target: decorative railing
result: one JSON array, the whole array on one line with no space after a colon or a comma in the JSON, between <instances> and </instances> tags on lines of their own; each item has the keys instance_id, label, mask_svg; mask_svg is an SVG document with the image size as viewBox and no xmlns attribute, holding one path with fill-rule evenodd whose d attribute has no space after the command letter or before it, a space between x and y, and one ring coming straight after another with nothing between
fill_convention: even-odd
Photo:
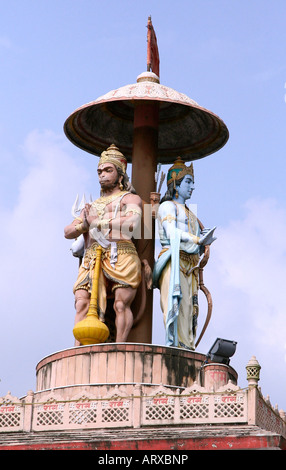
<instances>
[{"instance_id":1,"label":"decorative railing","mask_svg":"<svg viewBox=\"0 0 286 470\"><path fill-rule=\"evenodd\" d=\"M277 433L286 437L286 422L284 412L279 412L270 405L268 400L263 398L257 387L249 387L243 390L230 382L213 393L195 383L184 391L176 390L162 386L151 388L149 393L142 393L142 385L131 386L128 394L123 386L116 386L102 397L79 393L68 400L60 400L59 395L60 391L50 391L45 397L45 401L40 401L43 394L30 392L25 398L20 400L8 394L0 400L0 432L64 430L128 427L138 428L146 426L216 424L236 424L240 423L256 425L266 430Z\"/></svg>"},{"instance_id":2,"label":"decorative railing","mask_svg":"<svg viewBox=\"0 0 286 470\"><path fill-rule=\"evenodd\" d=\"M12 403L14 402L18 402L18 399L15 397L11 397L11 403L10 400L10 396L7 394L2 400L0 407L0 432L7 431L19 431L23 430L23 422L25 411L25 404L21 403Z\"/></svg>"}]
</instances>

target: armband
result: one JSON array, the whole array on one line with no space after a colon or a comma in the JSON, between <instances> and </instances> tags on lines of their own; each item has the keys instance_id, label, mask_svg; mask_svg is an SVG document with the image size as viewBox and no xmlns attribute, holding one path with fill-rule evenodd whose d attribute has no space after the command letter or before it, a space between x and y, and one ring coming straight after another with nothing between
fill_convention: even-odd
<instances>
[{"instance_id":1,"label":"armband","mask_svg":"<svg viewBox=\"0 0 286 470\"><path fill-rule=\"evenodd\" d=\"M168 223L171 223L172 220L176 220L177 219L173 216L169 214L170 215L168 215L161 220L161 223L163 223L166 219Z\"/></svg>"},{"instance_id":2,"label":"armband","mask_svg":"<svg viewBox=\"0 0 286 470\"><path fill-rule=\"evenodd\" d=\"M75 229L81 234L85 233L89 230L83 227L83 221L82 223L75 225Z\"/></svg>"},{"instance_id":3,"label":"armband","mask_svg":"<svg viewBox=\"0 0 286 470\"><path fill-rule=\"evenodd\" d=\"M139 210L134 208L127 208L124 213L124 215L125 215L130 212L134 213L132 214L137 214L141 217L142 215L142 211Z\"/></svg>"}]
</instances>

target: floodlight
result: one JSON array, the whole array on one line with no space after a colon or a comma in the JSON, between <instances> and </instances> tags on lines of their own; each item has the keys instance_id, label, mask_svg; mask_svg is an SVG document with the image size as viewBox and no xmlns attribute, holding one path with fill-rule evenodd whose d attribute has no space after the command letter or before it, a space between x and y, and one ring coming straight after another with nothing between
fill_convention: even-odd
<instances>
[{"instance_id":1,"label":"floodlight","mask_svg":"<svg viewBox=\"0 0 286 470\"><path fill-rule=\"evenodd\" d=\"M229 364L230 360L229 358L233 356L236 350L236 348L237 342L220 338L217 338L213 345L210 349L207 355L207 359L209 359L214 362L225 364Z\"/></svg>"}]
</instances>

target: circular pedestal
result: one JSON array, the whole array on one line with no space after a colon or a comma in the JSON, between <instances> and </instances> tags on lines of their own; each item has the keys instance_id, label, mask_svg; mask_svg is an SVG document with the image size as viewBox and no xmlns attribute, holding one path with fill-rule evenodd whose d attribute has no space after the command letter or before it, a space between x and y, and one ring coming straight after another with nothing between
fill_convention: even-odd
<instances>
[{"instance_id":1,"label":"circular pedestal","mask_svg":"<svg viewBox=\"0 0 286 470\"><path fill-rule=\"evenodd\" d=\"M39 362L36 369L37 377L36 391L83 384L87 385L112 384L140 384L165 385L177 387L187 387L197 380L198 372L206 356L201 354L181 349L146 344L130 343L107 343L96 345L82 346L64 350L50 355Z\"/></svg>"},{"instance_id":2,"label":"circular pedestal","mask_svg":"<svg viewBox=\"0 0 286 470\"><path fill-rule=\"evenodd\" d=\"M34 410L33 415L34 429L39 430L54 429L66 429L126 427L132 426L136 428L142 426L180 423L186 397L190 393L196 395L190 399L191 407L201 400L209 392L202 385L204 367L206 356L199 353L177 348L137 343L106 343L94 345L82 346L64 350L53 354L41 360L37 366L37 384L34 396ZM228 366L228 380L237 374Z\"/></svg>"},{"instance_id":3,"label":"circular pedestal","mask_svg":"<svg viewBox=\"0 0 286 470\"><path fill-rule=\"evenodd\" d=\"M161 385L179 388L185 388L191 386L195 381L200 383L200 370L207 356L202 354L178 348L136 343L106 343L95 345L83 346L67 349L53 354L41 360L36 367L36 392L45 390L80 385L113 385L143 384L156 386ZM229 368L230 374L236 376L235 371Z\"/></svg>"}]
</instances>

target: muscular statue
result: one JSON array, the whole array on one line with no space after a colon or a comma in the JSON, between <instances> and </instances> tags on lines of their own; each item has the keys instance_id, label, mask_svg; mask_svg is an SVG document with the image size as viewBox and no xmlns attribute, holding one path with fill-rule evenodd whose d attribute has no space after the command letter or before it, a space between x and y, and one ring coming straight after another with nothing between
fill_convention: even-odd
<instances>
[{"instance_id":1,"label":"muscular statue","mask_svg":"<svg viewBox=\"0 0 286 470\"><path fill-rule=\"evenodd\" d=\"M107 150L102 153L98 166L98 176L101 189L101 196L90 204L86 204L79 217L74 220L71 224L65 227L64 234L67 239L75 239L83 233L85 249L82 262L79 269L78 277L73 289L75 297L75 306L76 310L75 323L77 323L85 318L88 311L92 284L92 277L96 256L96 248L99 243L102 247L101 268L99 278L99 293L98 298L99 318L104 321L107 304L107 298L113 295L114 299L113 307L115 312L116 342L125 342L132 327L133 321L133 315L130 307L141 280L141 264L135 247L131 239L141 220L142 212L142 204L141 200L130 183L126 172L127 162L125 158L115 145L111 145ZM75 345L80 345L77 340Z\"/></svg>"},{"instance_id":2,"label":"muscular statue","mask_svg":"<svg viewBox=\"0 0 286 470\"><path fill-rule=\"evenodd\" d=\"M167 173L167 191L161 202L157 213L158 227L162 250L155 264L153 275L154 285L160 289L160 300L166 331L166 345L179 347L194 350L199 308L198 303L198 265L204 245L209 245L216 239L212 236L215 229L210 230L206 229L201 230L198 219L189 209L185 203L191 196L194 189L194 180L193 163L188 168L179 157Z\"/></svg>"}]
</instances>

